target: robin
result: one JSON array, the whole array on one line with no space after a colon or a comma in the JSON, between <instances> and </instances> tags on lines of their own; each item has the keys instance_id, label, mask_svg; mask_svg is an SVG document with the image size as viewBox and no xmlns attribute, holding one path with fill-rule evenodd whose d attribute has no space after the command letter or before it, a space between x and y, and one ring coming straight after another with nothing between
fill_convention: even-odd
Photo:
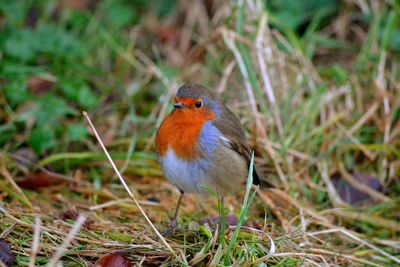
<instances>
[{"instance_id":1,"label":"robin","mask_svg":"<svg viewBox=\"0 0 400 267\"><path fill-rule=\"evenodd\" d=\"M244 131L237 117L209 90L199 84L186 84L179 88L176 95L173 111L169 115L162 123L158 130L156 138L156 149L161 167L167 179L180 190L180 195L174 215L171 221L171 227L174 234L177 218L182 199L185 192L192 193L205 193L211 189L219 195L222 202L224 195L234 192L245 183L251 158L251 152L247 144ZM253 173L253 183L257 185L261 184L260 176L255 167Z\"/></svg>"}]
</instances>

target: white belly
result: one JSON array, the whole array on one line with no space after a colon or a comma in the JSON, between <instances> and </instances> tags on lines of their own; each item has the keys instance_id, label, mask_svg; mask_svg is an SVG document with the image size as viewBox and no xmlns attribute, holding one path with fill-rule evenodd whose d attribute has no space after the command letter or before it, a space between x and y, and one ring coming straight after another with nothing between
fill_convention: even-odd
<instances>
[{"instance_id":1,"label":"white belly","mask_svg":"<svg viewBox=\"0 0 400 267\"><path fill-rule=\"evenodd\" d=\"M168 149L167 153L159 159L162 168L167 179L181 190L185 192L194 193L205 193L211 190L217 193L228 193L240 189L246 180L247 174L247 163L241 156L234 151L221 144L218 147L212 157L207 160L201 158L189 161L180 159L177 157L172 149Z\"/></svg>"},{"instance_id":2,"label":"white belly","mask_svg":"<svg viewBox=\"0 0 400 267\"><path fill-rule=\"evenodd\" d=\"M189 161L180 159L177 157L172 149L168 149L167 153L162 157L160 157L160 163L166 177L170 182L176 186L181 190L185 192L189 192L196 193L200 192L202 182L207 179L207 175L206 170L210 166L210 162L203 160L195 160Z\"/></svg>"}]
</instances>

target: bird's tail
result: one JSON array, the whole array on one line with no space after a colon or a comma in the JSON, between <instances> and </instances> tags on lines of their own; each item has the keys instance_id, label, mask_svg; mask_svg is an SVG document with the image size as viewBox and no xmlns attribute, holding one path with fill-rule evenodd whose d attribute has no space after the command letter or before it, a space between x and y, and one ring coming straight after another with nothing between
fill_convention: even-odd
<instances>
[{"instance_id":1,"label":"bird's tail","mask_svg":"<svg viewBox=\"0 0 400 267\"><path fill-rule=\"evenodd\" d=\"M255 165L254 164L253 171L253 184L255 185L259 185L261 189L262 188L276 188L273 184L264 177L258 174L260 173L257 169Z\"/></svg>"}]
</instances>

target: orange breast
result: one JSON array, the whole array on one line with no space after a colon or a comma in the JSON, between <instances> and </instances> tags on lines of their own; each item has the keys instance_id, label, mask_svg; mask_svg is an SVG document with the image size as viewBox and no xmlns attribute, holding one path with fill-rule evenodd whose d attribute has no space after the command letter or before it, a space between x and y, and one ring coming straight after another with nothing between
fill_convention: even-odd
<instances>
[{"instance_id":1,"label":"orange breast","mask_svg":"<svg viewBox=\"0 0 400 267\"><path fill-rule=\"evenodd\" d=\"M156 150L162 157L170 147L178 157L184 159L192 159L198 156L197 146L199 134L204 123L215 118L215 114L207 110L177 109L172 112L162 123L158 131L156 139Z\"/></svg>"}]
</instances>

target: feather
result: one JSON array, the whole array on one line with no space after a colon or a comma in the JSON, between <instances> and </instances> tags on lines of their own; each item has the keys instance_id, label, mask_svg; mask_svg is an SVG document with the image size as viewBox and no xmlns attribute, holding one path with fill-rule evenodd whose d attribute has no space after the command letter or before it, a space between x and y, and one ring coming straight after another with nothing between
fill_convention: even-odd
<instances>
[{"instance_id":1,"label":"feather","mask_svg":"<svg viewBox=\"0 0 400 267\"><path fill-rule=\"evenodd\" d=\"M251 160L251 151L247 144L245 134L243 130L242 126L239 121L233 113L225 106L221 102L218 107L224 111L220 113L222 115L213 120L213 125L224 135L219 138L225 146L231 149L243 157L246 161L249 168ZM273 187L270 183L261 177L258 171L256 166L254 164L253 173L253 184L263 186L269 187Z\"/></svg>"}]
</instances>

